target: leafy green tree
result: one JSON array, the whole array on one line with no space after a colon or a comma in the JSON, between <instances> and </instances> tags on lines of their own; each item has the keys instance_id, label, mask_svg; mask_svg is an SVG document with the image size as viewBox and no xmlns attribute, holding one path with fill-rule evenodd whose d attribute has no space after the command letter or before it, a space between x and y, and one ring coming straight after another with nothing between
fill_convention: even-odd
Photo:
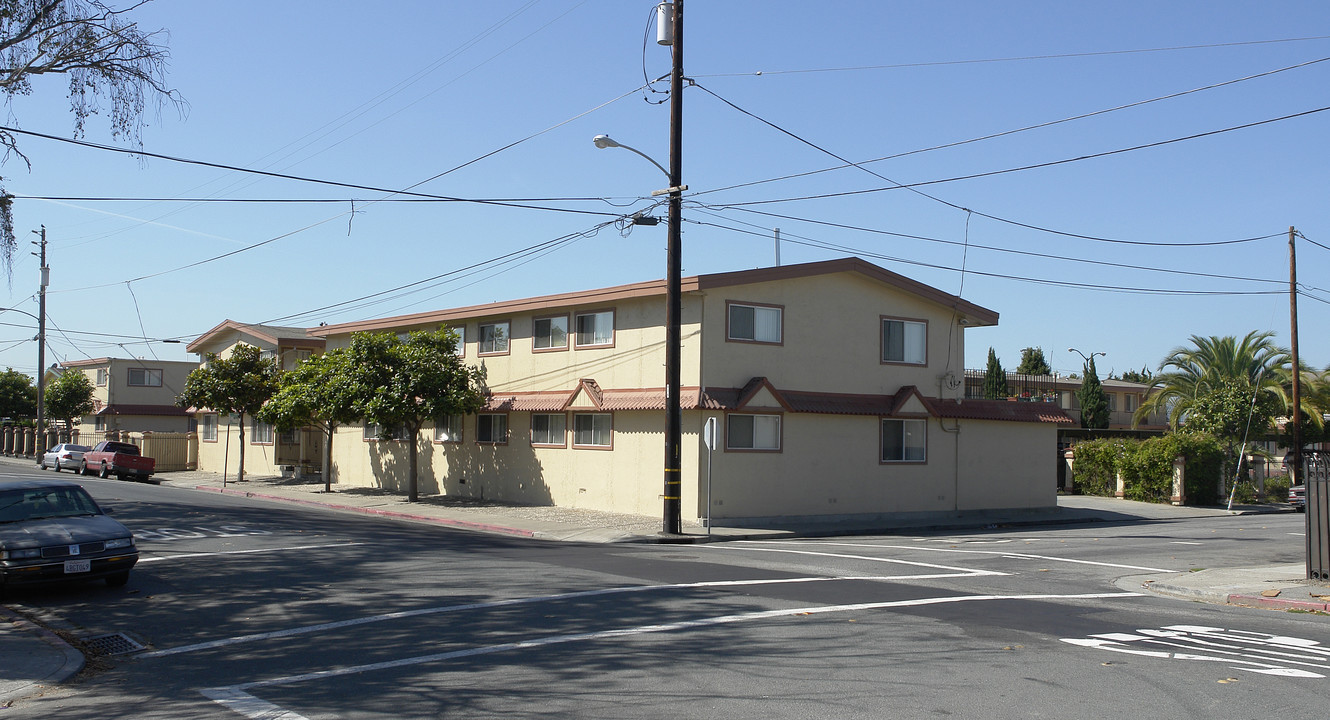
<instances>
[{"instance_id":1,"label":"leafy green tree","mask_svg":"<svg viewBox=\"0 0 1330 720\"><path fill-rule=\"evenodd\" d=\"M984 399L1003 399L1008 397L1009 391L1006 375L992 347L989 348L983 393Z\"/></svg>"},{"instance_id":2,"label":"leafy green tree","mask_svg":"<svg viewBox=\"0 0 1330 720\"><path fill-rule=\"evenodd\" d=\"M1106 394L1098 377L1093 354L1084 367L1084 375L1081 386L1077 393L1081 415L1081 427L1089 429L1105 429L1109 427L1111 418Z\"/></svg>"},{"instance_id":3,"label":"leafy green tree","mask_svg":"<svg viewBox=\"0 0 1330 720\"><path fill-rule=\"evenodd\" d=\"M150 100L169 101L183 108L183 101L164 83L168 53L165 30L144 33L126 14L145 2L132 3L129 9L112 9L99 0L0 0L0 92L4 93L6 110L13 116L13 97L32 94L34 77L57 75L69 78L67 95L74 120L74 136L81 137L88 118L98 114L108 119L113 138L129 140L130 144L141 145L144 112ZM0 253L6 274L12 273L12 257L17 245L13 231L12 198L0 187ZM14 133L0 130L0 148L27 161L19 150Z\"/></svg>"},{"instance_id":4,"label":"leafy green tree","mask_svg":"<svg viewBox=\"0 0 1330 720\"><path fill-rule=\"evenodd\" d=\"M1022 350L1022 358L1016 372L1020 374L1046 376L1052 374L1052 370L1047 362L1041 347L1027 347Z\"/></svg>"},{"instance_id":5,"label":"leafy green tree","mask_svg":"<svg viewBox=\"0 0 1330 720\"><path fill-rule=\"evenodd\" d=\"M475 413L484 405L484 398L481 389L482 374L479 369L465 365L456 353L458 337L453 331L441 329L434 332L412 332L405 341L391 333L355 333L347 349L351 392L358 415L378 425L385 433L396 427L404 427L407 433L408 451L408 501L415 502L418 498L418 446L420 432L426 423L451 415Z\"/></svg>"},{"instance_id":6,"label":"leafy green tree","mask_svg":"<svg viewBox=\"0 0 1330 720\"><path fill-rule=\"evenodd\" d=\"M204 365L194 370L188 375L183 389L176 401L177 406L204 408L227 414L238 414L240 444L238 481L244 481L245 440L244 425L246 415L253 417L278 390L279 369L273 359L262 357L259 348L242 343L233 347L230 356L223 358L215 353L207 353Z\"/></svg>"},{"instance_id":7,"label":"leafy green tree","mask_svg":"<svg viewBox=\"0 0 1330 720\"><path fill-rule=\"evenodd\" d=\"M74 369L67 369L45 387L44 400L47 417L65 420L67 430L72 430L75 424L75 419L91 414L95 409L93 384L84 372Z\"/></svg>"},{"instance_id":8,"label":"leafy green tree","mask_svg":"<svg viewBox=\"0 0 1330 720\"><path fill-rule=\"evenodd\" d=\"M294 369L281 375L277 393L255 414L261 421L271 423L279 430L286 431L302 427L317 427L324 436L323 458L322 462L325 491L330 491L332 468L332 444L337 428L342 425L356 422L359 418L352 389L352 375L346 350L338 348L321 355L312 356L298 364Z\"/></svg>"},{"instance_id":9,"label":"leafy green tree","mask_svg":"<svg viewBox=\"0 0 1330 720\"><path fill-rule=\"evenodd\" d=\"M37 401L37 390L31 377L23 373L8 368L4 373L0 373L0 416L16 418L35 416Z\"/></svg>"},{"instance_id":10,"label":"leafy green tree","mask_svg":"<svg viewBox=\"0 0 1330 720\"><path fill-rule=\"evenodd\" d=\"M1132 370L1124 372L1120 378L1124 381L1145 384L1151 383L1153 379L1153 375L1146 366L1139 371Z\"/></svg>"}]
</instances>

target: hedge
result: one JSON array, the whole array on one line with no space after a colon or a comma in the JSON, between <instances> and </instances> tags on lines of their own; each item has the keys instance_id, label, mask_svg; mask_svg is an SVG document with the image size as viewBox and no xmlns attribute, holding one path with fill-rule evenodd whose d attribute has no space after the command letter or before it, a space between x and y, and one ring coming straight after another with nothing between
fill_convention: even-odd
<instances>
[{"instance_id":1,"label":"hedge","mask_svg":"<svg viewBox=\"0 0 1330 720\"><path fill-rule=\"evenodd\" d=\"M1173 459L1181 454L1185 459L1185 480L1187 503L1192 504L1214 504L1217 500L1217 485L1222 466L1223 454L1219 441L1210 435L1201 433L1173 433L1144 440L1120 439L1085 441L1074 446L1074 479L1079 492L1090 495L1113 496L1116 491L1116 474L1121 471L1124 481L1124 498L1150 502L1168 502L1172 495Z\"/></svg>"}]
</instances>

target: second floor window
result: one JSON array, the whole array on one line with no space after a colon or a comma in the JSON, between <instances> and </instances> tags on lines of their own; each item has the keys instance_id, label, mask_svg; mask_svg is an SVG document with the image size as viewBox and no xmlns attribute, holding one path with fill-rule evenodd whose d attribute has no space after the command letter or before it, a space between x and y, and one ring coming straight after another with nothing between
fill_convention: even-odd
<instances>
[{"instance_id":1,"label":"second floor window","mask_svg":"<svg viewBox=\"0 0 1330 720\"><path fill-rule=\"evenodd\" d=\"M162 384L162 371L158 369L134 368L128 368L127 381L129 386L134 387L160 387Z\"/></svg>"},{"instance_id":2,"label":"second floor window","mask_svg":"<svg viewBox=\"0 0 1330 720\"><path fill-rule=\"evenodd\" d=\"M728 312L728 339L732 340L765 343L780 343L782 339L782 309L778 307L771 307L731 303Z\"/></svg>"},{"instance_id":3,"label":"second floor window","mask_svg":"<svg viewBox=\"0 0 1330 720\"><path fill-rule=\"evenodd\" d=\"M926 364L926 344L927 326L926 322L883 318L882 323L882 362L888 363L916 364L921 365Z\"/></svg>"},{"instance_id":4,"label":"second floor window","mask_svg":"<svg viewBox=\"0 0 1330 720\"><path fill-rule=\"evenodd\" d=\"M498 322L479 325L478 353L482 355L487 354L505 354L509 352L509 322Z\"/></svg>"},{"instance_id":5,"label":"second floor window","mask_svg":"<svg viewBox=\"0 0 1330 720\"><path fill-rule=\"evenodd\" d=\"M568 316L557 316L559 317L538 318L533 321L533 349L539 350L563 349L567 347L568 337Z\"/></svg>"},{"instance_id":6,"label":"second floor window","mask_svg":"<svg viewBox=\"0 0 1330 720\"><path fill-rule=\"evenodd\" d=\"M605 346L612 345L614 341L614 311L602 311L592 313L580 314L576 316L576 345L580 347L593 346Z\"/></svg>"},{"instance_id":7,"label":"second floor window","mask_svg":"<svg viewBox=\"0 0 1330 720\"><path fill-rule=\"evenodd\" d=\"M96 370L96 385L100 387L102 386L106 386L108 381L108 373L107 369L100 368Z\"/></svg>"}]
</instances>

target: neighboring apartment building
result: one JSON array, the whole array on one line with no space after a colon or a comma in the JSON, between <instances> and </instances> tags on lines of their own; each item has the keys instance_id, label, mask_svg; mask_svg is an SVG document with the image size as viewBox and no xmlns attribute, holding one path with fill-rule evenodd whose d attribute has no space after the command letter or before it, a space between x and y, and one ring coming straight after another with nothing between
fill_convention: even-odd
<instances>
[{"instance_id":1,"label":"neighboring apartment building","mask_svg":"<svg viewBox=\"0 0 1330 720\"><path fill-rule=\"evenodd\" d=\"M205 362L208 352L226 358L237 344L246 344L259 348L262 357L275 359L281 369L287 370L314 354L322 354L325 343L322 339L309 336L305 328L241 323L227 319L186 346L188 351L199 355L199 362L191 365L196 367ZM323 440L320 432L313 430L278 432L270 425L255 422L253 418L245 417L245 442L251 449L245 453L246 472L262 475L277 475L285 467L293 467L304 473L319 473L321 468ZM196 417L199 436L199 468L212 471L234 473L238 465L241 433L237 417L218 413L205 408L190 408Z\"/></svg>"},{"instance_id":2,"label":"neighboring apartment building","mask_svg":"<svg viewBox=\"0 0 1330 720\"><path fill-rule=\"evenodd\" d=\"M1043 402L1054 403L1065 410L1080 427L1080 402L1077 394L1082 384L1082 379L1055 375L1030 375L1008 372L1007 379L1011 402ZM1134 415L1149 393L1150 385L1115 379L1103 379L1101 383L1108 403L1110 414L1110 429L1130 429L1163 432L1168 426L1167 412L1163 408L1153 412L1138 425L1134 425ZM983 398L986 371L977 369L966 370L966 398Z\"/></svg>"},{"instance_id":3,"label":"neighboring apartment building","mask_svg":"<svg viewBox=\"0 0 1330 720\"><path fill-rule=\"evenodd\" d=\"M809 516L875 516L1055 506L1057 428L1073 422L1058 406L963 399L964 329L997 324L997 313L858 259L849 259L684 278L682 306L683 518L706 517L707 477L711 477L711 517L717 522ZM442 418L418 439L420 491L652 515L662 512L664 441L665 284L657 281L315 328L308 335L326 339L328 349L347 346L353 332L453 329L461 334L463 359L484 369L490 400L477 416ZM380 440L377 426L341 428L332 446L336 482L401 489L406 482L406 439ZM189 347L221 350L235 340L251 341L236 326L224 333L214 331ZM710 452L702 441L704 424L714 417L719 425L718 446ZM219 455L200 451L200 468L220 471Z\"/></svg>"},{"instance_id":4,"label":"neighboring apartment building","mask_svg":"<svg viewBox=\"0 0 1330 720\"><path fill-rule=\"evenodd\" d=\"M176 397L183 387L186 376L198 365L194 362L112 358L101 358L61 363L59 372L83 372L94 387L94 413L78 420L76 426L81 441L94 441L98 434L111 431L150 432L187 432L191 430L192 414L175 405Z\"/></svg>"}]
</instances>

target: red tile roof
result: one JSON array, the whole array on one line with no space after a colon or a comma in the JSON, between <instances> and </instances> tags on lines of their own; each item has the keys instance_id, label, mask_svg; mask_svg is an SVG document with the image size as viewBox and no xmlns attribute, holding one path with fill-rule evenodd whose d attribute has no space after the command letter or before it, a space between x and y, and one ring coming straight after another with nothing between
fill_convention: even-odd
<instances>
[{"instance_id":1,"label":"red tile roof","mask_svg":"<svg viewBox=\"0 0 1330 720\"><path fill-rule=\"evenodd\" d=\"M1072 424L1076 422L1060 407L1054 403L1036 402L1017 402L994 400L967 399L963 401L932 399L930 404L936 416L953 419L967 419Z\"/></svg>"}]
</instances>

